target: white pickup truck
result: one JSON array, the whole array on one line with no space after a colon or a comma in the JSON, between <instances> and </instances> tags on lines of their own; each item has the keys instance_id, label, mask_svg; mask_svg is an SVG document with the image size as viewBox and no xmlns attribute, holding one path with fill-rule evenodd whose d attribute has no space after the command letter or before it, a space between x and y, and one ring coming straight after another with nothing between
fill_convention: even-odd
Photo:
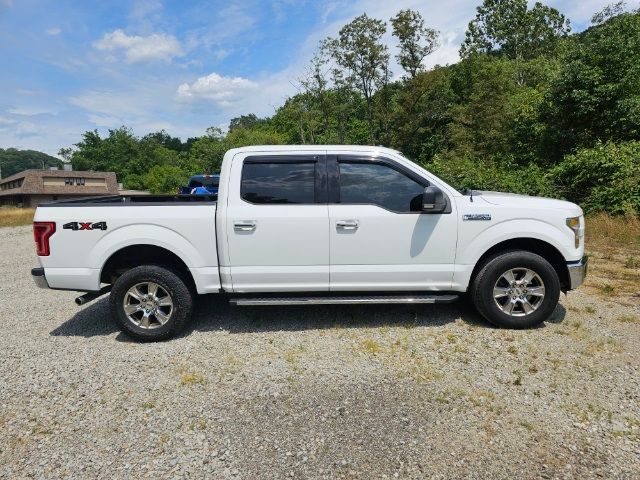
<instances>
[{"instance_id":1,"label":"white pickup truck","mask_svg":"<svg viewBox=\"0 0 640 480\"><path fill-rule=\"evenodd\" d=\"M218 196L183 196L100 197L43 204L35 211L34 230L40 267L31 272L40 287L89 292L75 300L80 305L110 291L111 314L121 329L135 339L150 341L168 339L182 330L190 319L196 294L220 294L236 305L446 303L467 292L480 314L495 325L514 328L529 328L546 320L556 307L560 292L577 288L586 276L587 260L584 254L584 219L581 207L565 201L492 192L459 192L396 151L378 147L354 146L258 146L229 150L223 159Z\"/></svg>"}]
</instances>

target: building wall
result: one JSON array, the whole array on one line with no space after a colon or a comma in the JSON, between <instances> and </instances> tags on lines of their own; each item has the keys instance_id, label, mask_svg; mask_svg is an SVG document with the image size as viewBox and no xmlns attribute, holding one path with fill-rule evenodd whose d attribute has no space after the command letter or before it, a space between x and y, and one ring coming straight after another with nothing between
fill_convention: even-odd
<instances>
[{"instance_id":1,"label":"building wall","mask_svg":"<svg viewBox=\"0 0 640 480\"><path fill-rule=\"evenodd\" d=\"M21 206L20 203L22 200L21 196L0 196L0 206Z\"/></svg>"},{"instance_id":2,"label":"building wall","mask_svg":"<svg viewBox=\"0 0 640 480\"><path fill-rule=\"evenodd\" d=\"M33 207L43 202L101 195L118 195L118 186L116 176L114 172L101 172L50 170L26 170L5 179L0 180L0 205L15 205L29 207Z\"/></svg>"}]
</instances>

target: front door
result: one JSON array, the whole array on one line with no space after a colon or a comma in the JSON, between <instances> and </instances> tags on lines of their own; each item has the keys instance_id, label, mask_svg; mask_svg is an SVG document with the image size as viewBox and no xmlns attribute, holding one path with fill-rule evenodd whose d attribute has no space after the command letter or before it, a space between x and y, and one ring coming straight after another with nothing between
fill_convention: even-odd
<instances>
[{"instance_id":1,"label":"front door","mask_svg":"<svg viewBox=\"0 0 640 480\"><path fill-rule=\"evenodd\" d=\"M231 280L234 292L327 291L329 287L329 228L326 189L326 169L324 152L301 154L273 154L253 155L233 160L230 178L226 226Z\"/></svg>"},{"instance_id":2,"label":"front door","mask_svg":"<svg viewBox=\"0 0 640 480\"><path fill-rule=\"evenodd\" d=\"M422 213L422 193L429 182L393 159L349 156L328 156L327 164L331 186L329 194L330 244L330 290L335 291L361 291L368 290L387 291L450 290L454 268L457 234L457 222L451 199L446 213L438 214Z\"/></svg>"}]
</instances>

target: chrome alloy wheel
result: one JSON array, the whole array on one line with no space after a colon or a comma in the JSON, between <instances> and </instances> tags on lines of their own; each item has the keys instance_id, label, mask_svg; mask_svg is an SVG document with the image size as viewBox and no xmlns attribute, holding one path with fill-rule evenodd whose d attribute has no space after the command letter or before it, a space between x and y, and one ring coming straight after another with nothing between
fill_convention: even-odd
<instances>
[{"instance_id":1,"label":"chrome alloy wheel","mask_svg":"<svg viewBox=\"0 0 640 480\"><path fill-rule=\"evenodd\" d=\"M143 282L135 285L128 290L124 297L123 308L129 320L135 325L144 329L151 329L160 327L166 323L170 318L174 309L172 298L166 290L155 282Z\"/></svg>"},{"instance_id":2,"label":"chrome alloy wheel","mask_svg":"<svg viewBox=\"0 0 640 480\"><path fill-rule=\"evenodd\" d=\"M513 268L503 273L498 279L493 289L493 297L496 304L505 314L512 316L525 316L531 314L542 304L545 294L545 286L540 276L532 270L527 268Z\"/></svg>"}]
</instances>

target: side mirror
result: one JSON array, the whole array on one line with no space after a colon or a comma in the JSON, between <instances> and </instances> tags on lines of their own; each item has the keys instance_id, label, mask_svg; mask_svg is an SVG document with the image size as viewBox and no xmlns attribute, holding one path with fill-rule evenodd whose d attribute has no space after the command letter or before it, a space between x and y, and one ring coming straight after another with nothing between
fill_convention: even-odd
<instances>
[{"instance_id":1,"label":"side mirror","mask_svg":"<svg viewBox=\"0 0 640 480\"><path fill-rule=\"evenodd\" d=\"M425 188L422 198L422 211L425 213L442 213L446 208L446 201L443 192L437 187L432 185Z\"/></svg>"}]
</instances>

